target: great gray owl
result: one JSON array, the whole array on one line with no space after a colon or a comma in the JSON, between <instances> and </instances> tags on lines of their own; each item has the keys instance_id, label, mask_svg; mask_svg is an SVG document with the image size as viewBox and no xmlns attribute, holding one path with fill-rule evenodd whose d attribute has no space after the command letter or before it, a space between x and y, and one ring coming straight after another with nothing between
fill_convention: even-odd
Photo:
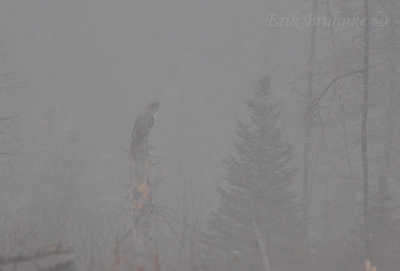
<instances>
[{"instance_id":1,"label":"great gray owl","mask_svg":"<svg viewBox=\"0 0 400 271\"><path fill-rule=\"evenodd\" d=\"M131 137L131 154L134 161L145 160L148 155L148 137L150 130L154 124L155 120L155 114L159 107L159 102L150 102L145 108L137 117L134 125Z\"/></svg>"}]
</instances>

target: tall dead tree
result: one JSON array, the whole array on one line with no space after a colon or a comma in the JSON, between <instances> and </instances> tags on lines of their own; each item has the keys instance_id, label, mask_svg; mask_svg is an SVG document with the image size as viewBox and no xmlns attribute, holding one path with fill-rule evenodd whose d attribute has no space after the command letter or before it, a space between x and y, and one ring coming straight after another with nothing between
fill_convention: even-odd
<instances>
[{"instance_id":1,"label":"tall dead tree","mask_svg":"<svg viewBox=\"0 0 400 271\"><path fill-rule=\"evenodd\" d=\"M308 214L308 209L310 197L310 187L309 173L310 155L311 133L313 118L313 112L308 108L312 108L313 102L313 86L314 64L316 43L316 39L317 25L315 21L311 26L310 33L310 42L308 64L307 90L306 95L306 105L307 111L305 117L305 122L304 127L305 131L304 140L303 159L302 182L302 186L303 218L307 220ZM316 17L318 10L318 4L317 0L312 0L312 15Z\"/></svg>"},{"instance_id":2,"label":"tall dead tree","mask_svg":"<svg viewBox=\"0 0 400 271\"><path fill-rule=\"evenodd\" d=\"M386 270L391 265L387 260L387 256L393 253L393 247L397 247L398 239L398 228L396 206L391 188L390 178L393 167L394 160L393 153L393 144L396 132L396 114L398 113L397 106L400 98L398 86L396 68L397 64L396 61L397 55L395 50L397 43L397 33L395 17L394 15L397 8L396 0L392 0L387 4L392 14L390 14L385 43L389 49L387 57L387 70L389 77L389 89L385 121L385 128L386 132L384 142L382 165L378 177L377 189L371 192L370 220L371 241L374 245L371 249L371 260L379 269Z\"/></svg>"},{"instance_id":3,"label":"tall dead tree","mask_svg":"<svg viewBox=\"0 0 400 271\"><path fill-rule=\"evenodd\" d=\"M394 79L397 77L395 60L396 58L396 53L394 50L397 44L396 41L397 32L395 19L390 17L389 31L387 40L390 51L388 57L388 64L389 70L388 70L390 79L389 86L389 103L387 111L386 119L387 123L386 134L384 149L383 162L383 166L381 174L379 178L379 186L381 187L386 186L388 172L389 172L392 161L392 157L393 141L395 120L394 119L396 108L396 103L399 98L399 93L397 81ZM390 7L391 11L396 11L396 0L392 0Z\"/></svg>"},{"instance_id":4,"label":"tall dead tree","mask_svg":"<svg viewBox=\"0 0 400 271\"><path fill-rule=\"evenodd\" d=\"M363 94L362 112L361 135L361 150L363 174L362 180L363 186L363 209L364 231L364 236L365 256L366 260L370 259L370 234L369 226L370 228L369 217L369 187L368 164L367 124L368 116L369 85L370 45L370 24L369 9L368 0L363 0L363 4L364 12L365 23L363 29L364 52L363 53L363 65L361 74L362 78Z\"/></svg>"},{"instance_id":5,"label":"tall dead tree","mask_svg":"<svg viewBox=\"0 0 400 271\"><path fill-rule=\"evenodd\" d=\"M144 268L148 265L146 257L149 252L151 235L150 230L150 218L153 207L150 185L147 170L151 166L150 157L150 152L149 137L150 131L154 124L155 120L155 114L158 110L159 104L158 102L153 102L148 104L142 112L137 116L132 133L131 144L131 153L133 164L134 173L132 182L133 190L132 196L131 209L133 216L134 251L137 263Z\"/></svg>"}]
</instances>

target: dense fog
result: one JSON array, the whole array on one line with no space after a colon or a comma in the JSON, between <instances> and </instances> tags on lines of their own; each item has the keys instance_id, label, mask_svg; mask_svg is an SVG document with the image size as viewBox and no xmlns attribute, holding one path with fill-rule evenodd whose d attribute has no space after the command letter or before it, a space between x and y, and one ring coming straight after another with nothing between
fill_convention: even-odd
<instances>
[{"instance_id":1,"label":"dense fog","mask_svg":"<svg viewBox=\"0 0 400 271\"><path fill-rule=\"evenodd\" d=\"M212 1L155 0L151 1L117 0L52 1L0 0L0 270L175 271L400 271L400 120L399 56L400 52L400 4L398 0Z\"/></svg>"}]
</instances>

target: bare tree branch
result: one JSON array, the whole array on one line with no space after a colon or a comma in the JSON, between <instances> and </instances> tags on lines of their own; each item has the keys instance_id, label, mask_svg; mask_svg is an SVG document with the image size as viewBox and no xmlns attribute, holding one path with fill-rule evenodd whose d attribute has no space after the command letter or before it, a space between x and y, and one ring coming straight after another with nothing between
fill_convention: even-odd
<instances>
[{"instance_id":1,"label":"bare tree branch","mask_svg":"<svg viewBox=\"0 0 400 271\"><path fill-rule=\"evenodd\" d=\"M350 72L349 72L333 79L319 96L315 98L310 109L308 110L306 115L310 113L320 101L333 85L338 81L344 78L355 74L359 74L363 72L365 70L358 70Z\"/></svg>"}]
</instances>

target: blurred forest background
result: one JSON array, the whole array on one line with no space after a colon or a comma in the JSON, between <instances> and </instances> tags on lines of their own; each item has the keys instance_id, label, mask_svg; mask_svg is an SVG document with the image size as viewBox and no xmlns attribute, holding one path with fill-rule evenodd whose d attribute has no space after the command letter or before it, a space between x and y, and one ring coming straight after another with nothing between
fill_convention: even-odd
<instances>
[{"instance_id":1,"label":"blurred forest background","mask_svg":"<svg viewBox=\"0 0 400 271\"><path fill-rule=\"evenodd\" d=\"M399 59L400 55L400 4L398 0L185 1L179 0L129 1L119 0L20 1L0 0L0 270L79 270L262 271L346 271L400 271L400 109ZM131 133L137 115L153 100L161 103L149 137L151 158L148 180L152 201L149 254L146 267L138 266L133 246L137 247L130 199L132 188Z\"/></svg>"}]
</instances>

